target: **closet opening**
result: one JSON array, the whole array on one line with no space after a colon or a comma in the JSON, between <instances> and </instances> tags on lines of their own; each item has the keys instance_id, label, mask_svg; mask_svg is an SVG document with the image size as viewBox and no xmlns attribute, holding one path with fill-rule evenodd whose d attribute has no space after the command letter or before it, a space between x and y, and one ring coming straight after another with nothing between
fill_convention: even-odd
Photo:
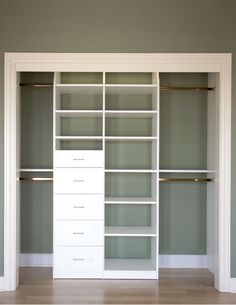
<instances>
[{"instance_id":1,"label":"closet opening","mask_svg":"<svg viewBox=\"0 0 236 305\"><path fill-rule=\"evenodd\" d=\"M222 291L229 289L230 271L230 142L231 60L228 54L72 54L8 53L5 59L5 113L4 222L4 276L3 283L6 290L14 290L18 284L19 265L49 266L51 278L159 279L159 270L174 257L204 257L204 264L215 276L215 287Z\"/></svg>"},{"instance_id":2,"label":"closet opening","mask_svg":"<svg viewBox=\"0 0 236 305\"><path fill-rule=\"evenodd\" d=\"M59 154L69 153L68 157L75 151L100 151L104 151L105 161L104 181L105 185L105 200L101 197L101 201L105 201L105 246L104 250L105 268L109 272L121 269L151 271L157 268L158 255L165 256L166 263L173 256L200 256L204 262L204 267L209 268L214 274L214 258L207 253L212 253L214 245L214 198L218 194L215 186L218 168L216 131L218 127L217 117L218 105L218 75L205 73L161 73L157 75L150 73L78 73L22 72L20 76L20 96L21 130L20 134L21 212L20 265L45 266L52 277L53 256L68 255L68 248L53 248L53 219L71 219L72 215L63 213L55 207L53 213L53 150ZM68 221L63 221L64 229L55 222L54 230L67 230ZM54 97L53 84L56 80L59 84ZM61 165L60 170L65 177L67 170ZM58 163L61 157L56 154L54 162ZM64 195L69 203L73 195ZM155 226L159 222L159 238ZM59 193L54 200L61 201ZM104 80L107 85L104 96ZM54 191L61 188L55 184ZM159 148L159 161L156 157ZM149 262L154 260L154 266ZM27 274L25 267L22 271ZM160 252L155 254L157 248ZM135 227L136 233L132 233Z\"/></svg>"}]
</instances>

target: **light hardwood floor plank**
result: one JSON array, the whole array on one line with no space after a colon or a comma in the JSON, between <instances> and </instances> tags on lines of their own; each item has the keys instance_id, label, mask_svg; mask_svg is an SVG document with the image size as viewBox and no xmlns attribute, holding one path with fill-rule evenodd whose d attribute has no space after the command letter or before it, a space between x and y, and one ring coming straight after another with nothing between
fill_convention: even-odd
<instances>
[{"instance_id":1,"label":"light hardwood floor plank","mask_svg":"<svg viewBox=\"0 0 236 305\"><path fill-rule=\"evenodd\" d=\"M4 292L0 293L0 304L7 304L159 304L224 304L236 304L236 294L225 293L221 293L216 290L213 285L213 277L209 271L205 269L160 269L160 280L68 280L52 280L52 268L21 267L20 270L20 284L15 292Z\"/></svg>"}]
</instances>

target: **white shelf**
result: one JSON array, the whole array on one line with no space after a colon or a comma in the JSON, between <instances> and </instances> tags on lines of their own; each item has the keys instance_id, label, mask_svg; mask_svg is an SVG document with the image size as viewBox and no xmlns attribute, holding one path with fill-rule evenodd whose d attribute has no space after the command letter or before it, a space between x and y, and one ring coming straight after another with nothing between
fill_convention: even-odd
<instances>
[{"instance_id":1,"label":"white shelf","mask_svg":"<svg viewBox=\"0 0 236 305\"><path fill-rule=\"evenodd\" d=\"M108 141L150 141L157 140L157 137L151 137L135 136L105 136L105 140Z\"/></svg>"},{"instance_id":2,"label":"white shelf","mask_svg":"<svg viewBox=\"0 0 236 305\"><path fill-rule=\"evenodd\" d=\"M198 170L190 169L181 169L183 170L178 169L174 170L175 169L160 169L159 172L162 173L214 173L215 171L208 170L202 169Z\"/></svg>"},{"instance_id":3,"label":"white shelf","mask_svg":"<svg viewBox=\"0 0 236 305\"><path fill-rule=\"evenodd\" d=\"M157 173L157 170L141 169L105 169L105 172L109 172L107 173L111 172L112 174L112 172L117 173Z\"/></svg>"},{"instance_id":4,"label":"white shelf","mask_svg":"<svg viewBox=\"0 0 236 305\"><path fill-rule=\"evenodd\" d=\"M151 270L156 270L156 268L152 261L149 259L105 259L105 270L130 270L134 271Z\"/></svg>"},{"instance_id":5,"label":"white shelf","mask_svg":"<svg viewBox=\"0 0 236 305\"><path fill-rule=\"evenodd\" d=\"M103 92L103 84L56 84L55 86L58 92L62 94L102 94Z\"/></svg>"},{"instance_id":6,"label":"white shelf","mask_svg":"<svg viewBox=\"0 0 236 305\"><path fill-rule=\"evenodd\" d=\"M56 136L55 138L58 140L101 140L104 138L101 136Z\"/></svg>"},{"instance_id":7,"label":"white shelf","mask_svg":"<svg viewBox=\"0 0 236 305\"><path fill-rule=\"evenodd\" d=\"M145 226L106 226L105 229L105 236L156 236L156 231L155 233L154 228Z\"/></svg>"},{"instance_id":8,"label":"white shelf","mask_svg":"<svg viewBox=\"0 0 236 305\"><path fill-rule=\"evenodd\" d=\"M106 110L105 113L105 117L112 118L123 117L146 118L151 118L156 116L157 115L157 111L149 110L151 111L135 110Z\"/></svg>"},{"instance_id":9,"label":"white shelf","mask_svg":"<svg viewBox=\"0 0 236 305\"><path fill-rule=\"evenodd\" d=\"M105 200L105 204L157 204L157 202L154 198L146 197L111 197L106 197Z\"/></svg>"},{"instance_id":10,"label":"white shelf","mask_svg":"<svg viewBox=\"0 0 236 305\"><path fill-rule=\"evenodd\" d=\"M53 171L52 167L51 169L42 169L28 168L22 168L21 167L20 172L53 172Z\"/></svg>"},{"instance_id":11,"label":"white shelf","mask_svg":"<svg viewBox=\"0 0 236 305\"><path fill-rule=\"evenodd\" d=\"M103 113L103 111L101 110L56 110L56 115L60 117L102 117Z\"/></svg>"}]
</instances>

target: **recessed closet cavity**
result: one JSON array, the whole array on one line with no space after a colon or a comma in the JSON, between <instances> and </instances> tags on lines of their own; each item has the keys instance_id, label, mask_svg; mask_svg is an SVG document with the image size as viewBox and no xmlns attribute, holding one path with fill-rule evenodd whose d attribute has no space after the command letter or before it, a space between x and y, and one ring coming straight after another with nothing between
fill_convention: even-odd
<instances>
[{"instance_id":1,"label":"recessed closet cavity","mask_svg":"<svg viewBox=\"0 0 236 305\"><path fill-rule=\"evenodd\" d=\"M159 255L208 255L208 267L214 274L214 261L210 254L214 252L214 206L218 185L217 180L219 152L218 132L219 86L217 73L172 73L140 72L22 72L20 76L21 128L21 254L53 254L53 278L129 278L158 279Z\"/></svg>"}]
</instances>

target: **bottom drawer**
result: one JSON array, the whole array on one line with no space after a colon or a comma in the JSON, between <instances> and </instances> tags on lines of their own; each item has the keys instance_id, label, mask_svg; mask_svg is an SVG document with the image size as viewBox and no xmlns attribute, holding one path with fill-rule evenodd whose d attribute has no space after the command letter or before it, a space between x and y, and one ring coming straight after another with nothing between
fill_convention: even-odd
<instances>
[{"instance_id":1,"label":"bottom drawer","mask_svg":"<svg viewBox=\"0 0 236 305\"><path fill-rule=\"evenodd\" d=\"M78 247L61 247L57 246L59 247L54 247L53 278L103 278L104 255L104 251L103 247L82 247L84 246Z\"/></svg>"}]
</instances>

